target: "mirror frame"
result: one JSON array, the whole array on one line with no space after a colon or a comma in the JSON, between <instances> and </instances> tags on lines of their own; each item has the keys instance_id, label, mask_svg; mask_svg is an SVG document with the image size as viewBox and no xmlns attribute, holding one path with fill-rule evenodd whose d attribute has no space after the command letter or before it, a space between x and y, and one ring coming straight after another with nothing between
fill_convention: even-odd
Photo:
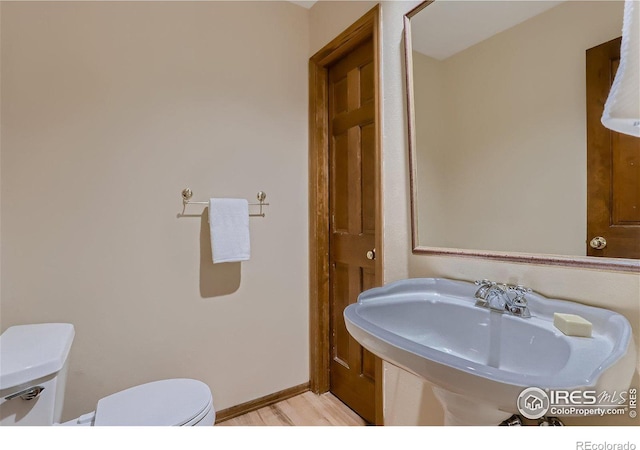
<instances>
[{"instance_id":1,"label":"mirror frame","mask_svg":"<svg viewBox=\"0 0 640 450\"><path fill-rule=\"evenodd\" d=\"M404 35L405 89L406 97L409 161L412 254L464 257L518 263L524 263L560 266L578 268L640 273L640 260L609 258L603 258L588 256L571 256L476 250L422 246L418 245L418 230L416 225L417 213L417 166L413 74L412 44L411 37L411 18L436 0L426 0L404 15Z\"/></svg>"}]
</instances>

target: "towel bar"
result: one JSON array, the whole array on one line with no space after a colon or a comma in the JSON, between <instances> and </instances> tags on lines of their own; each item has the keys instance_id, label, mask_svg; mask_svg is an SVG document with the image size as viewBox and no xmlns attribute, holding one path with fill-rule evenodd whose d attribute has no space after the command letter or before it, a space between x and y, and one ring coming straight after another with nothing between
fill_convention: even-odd
<instances>
[{"instance_id":1,"label":"towel bar","mask_svg":"<svg viewBox=\"0 0 640 450\"><path fill-rule=\"evenodd\" d=\"M250 217L265 217L265 213L263 211L263 206L269 206L269 203L265 203L264 201L266 198L266 193L260 190L257 194L258 203L249 203L250 206L259 206L259 213L253 214L249 214ZM182 192L183 204L183 209L182 214L184 214L185 209L187 205L192 204L205 205L209 205L209 202L190 201L193 195L193 191L189 188L185 188Z\"/></svg>"}]
</instances>

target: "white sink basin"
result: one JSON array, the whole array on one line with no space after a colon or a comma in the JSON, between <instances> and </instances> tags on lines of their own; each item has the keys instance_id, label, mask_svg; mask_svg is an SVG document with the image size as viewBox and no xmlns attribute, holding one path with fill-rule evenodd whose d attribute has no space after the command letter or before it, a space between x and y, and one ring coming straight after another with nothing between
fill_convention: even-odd
<instances>
[{"instance_id":1,"label":"white sink basin","mask_svg":"<svg viewBox=\"0 0 640 450\"><path fill-rule=\"evenodd\" d=\"M350 334L363 346L380 357L429 381L445 410L445 423L470 425L495 424L518 412L516 399L525 388L534 387L545 389L613 391L619 392L628 389L635 367L636 353L630 325L624 316L611 311L566 301L549 299L534 293L527 294L528 305L532 318L522 318L475 306L477 286L472 283L441 279L408 279L363 292L356 303L348 306L344 312L346 326ZM591 338L567 336L553 325L554 312L576 314L594 324Z\"/></svg>"}]
</instances>

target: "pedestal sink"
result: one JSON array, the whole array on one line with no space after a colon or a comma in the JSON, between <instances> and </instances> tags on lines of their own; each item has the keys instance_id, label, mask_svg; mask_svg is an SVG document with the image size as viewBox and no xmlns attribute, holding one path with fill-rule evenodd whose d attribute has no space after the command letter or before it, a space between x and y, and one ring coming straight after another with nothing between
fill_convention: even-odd
<instances>
[{"instance_id":1,"label":"pedestal sink","mask_svg":"<svg viewBox=\"0 0 640 450\"><path fill-rule=\"evenodd\" d=\"M345 309L344 314L347 330L361 345L381 358L430 382L445 411L445 425L496 425L514 414L518 414L517 399L524 389L532 387L550 390L584 390L613 393L627 390L635 369L636 353L630 324L624 316L609 310L587 306L579 303L547 298L535 293L527 294L527 303L532 317L526 318L509 315L476 306L476 287L473 283L443 279L427 278L403 280L363 292L356 302ZM579 315L592 323L592 337L567 336L553 325L555 312Z\"/></svg>"}]
</instances>

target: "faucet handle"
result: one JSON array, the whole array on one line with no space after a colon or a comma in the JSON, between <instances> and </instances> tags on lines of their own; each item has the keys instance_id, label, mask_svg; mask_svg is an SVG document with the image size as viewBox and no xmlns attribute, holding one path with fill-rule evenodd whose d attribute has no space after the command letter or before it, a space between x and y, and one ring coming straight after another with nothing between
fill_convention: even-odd
<instances>
[{"instance_id":1,"label":"faucet handle","mask_svg":"<svg viewBox=\"0 0 640 450\"><path fill-rule=\"evenodd\" d=\"M491 281L487 279L481 280L475 280L475 285L479 286L475 293L474 298L478 299L476 303L477 306L487 307L488 305L487 297L489 292L492 287L496 285L496 283Z\"/></svg>"},{"instance_id":2,"label":"faucet handle","mask_svg":"<svg viewBox=\"0 0 640 450\"><path fill-rule=\"evenodd\" d=\"M528 305L527 300L525 297L526 294L532 292L532 289L526 287L522 285L512 285L508 288L516 294L515 298L512 300L511 305L515 308L513 312L524 317L530 317L527 306Z\"/></svg>"},{"instance_id":3,"label":"faucet handle","mask_svg":"<svg viewBox=\"0 0 640 450\"><path fill-rule=\"evenodd\" d=\"M516 284L515 286L511 286L511 289L517 294L521 294L523 295L533 291L529 288L520 284Z\"/></svg>"},{"instance_id":4,"label":"faucet handle","mask_svg":"<svg viewBox=\"0 0 640 450\"><path fill-rule=\"evenodd\" d=\"M508 289L517 293L526 293L531 292L533 291L529 288L523 285L510 285L512 284L508 285Z\"/></svg>"}]
</instances>

